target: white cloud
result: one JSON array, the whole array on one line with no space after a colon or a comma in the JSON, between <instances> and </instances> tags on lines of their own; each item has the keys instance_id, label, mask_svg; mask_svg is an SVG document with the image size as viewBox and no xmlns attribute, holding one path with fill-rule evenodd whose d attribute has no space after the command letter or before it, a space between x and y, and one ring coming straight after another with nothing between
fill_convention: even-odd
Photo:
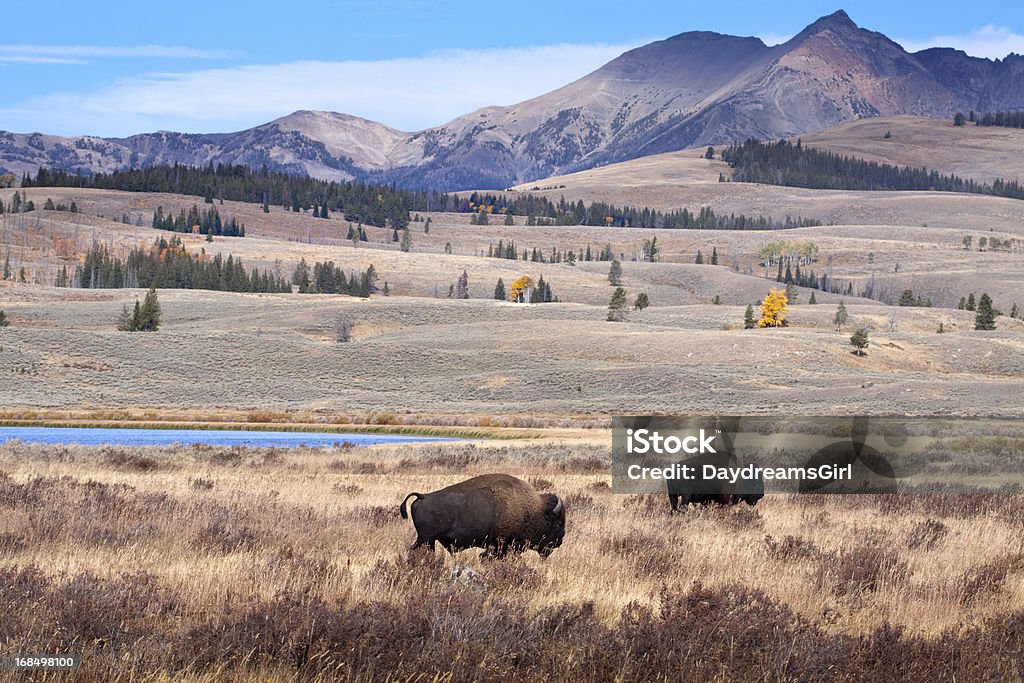
<instances>
[{"instance_id":1,"label":"white cloud","mask_svg":"<svg viewBox=\"0 0 1024 683\"><path fill-rule=\"evenodd\" d=\"M483 106L515 103L568 84L638 44L557 45L527 48L440 51L420 57L373 61L304 61L266 65L251 65L176 73L157 73L125 79L93 92L57 92L20 103L7 112L30 110L33 130L67 134L123 135L159 129L186 131L227 131L247 128L299 109L320 109L353 114L406 130L417 130L439 124ZM5 127L16 130L9 121Z\"/></svg>"},{"instance_id":2,"label":"white cloud","mask_svg":"<svg viewBox=\"0 0 1024 683\"><path fill-rule=\"evenodd\" d=\"M932 47L949 47L961 50L972 56L994 59L1002 59L1012 52L1024 55L1024 35L1017 34L1005 27L990 24L975 29L964 35L949 35L937 36L921 40L896 40L909 52L915 52Z\"/></svg>"},{"instance_id":3,"label":"white cloud","mask_svg":"<svg viewBox=\"0 0 1024 683\"><path fill-rule=\"evenodd\" d=\"M224 57L229 54L224 51L200 49L177 46L146 45L136 46L53 45L23 44L0 44L0 60L13 61L19 59L25 63L31 60L42 62L48 58L57 63L81 63L82 58L163 58L208 59Z\"/></svg>"},{"instance_id":4,"label":"white cloud","mask_svg":"<svg viewBox=\"0 0 1024 683\"><path fill-rule=\"evenodd\" d=\"M6 55L0 54L0 64L72 64L79 65L87 63L84 60L72 58L28 55Z\"/></svg>"}]
</instances>

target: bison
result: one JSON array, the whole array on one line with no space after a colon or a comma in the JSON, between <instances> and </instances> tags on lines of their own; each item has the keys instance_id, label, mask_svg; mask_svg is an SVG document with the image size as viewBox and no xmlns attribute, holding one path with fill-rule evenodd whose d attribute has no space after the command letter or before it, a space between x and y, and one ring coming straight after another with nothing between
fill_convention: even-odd
<instances>
[{"instance_id":1,"label":"bison","mask_svg":"<svg viewBox=\"0 0 1024 683\"><path fill-rule=\"evenodd\" d=\"M484 557L502 557L508 552L520 553L528 549L534 549L544 558L562 544L565 528L565 508L555 494L540 493L529 483L506 474L485 474L425 495L414 491L404 499L399 510L402 518L407 519L406 505L410 498L415 498L408 507L418 535L412 549L427 546L433 551L437 541L451 553L471 547L485 548Z\"/></svg>"},{"instance_id":2,"label":"bison","mask_svg":"<svg viewBox=\"0 0 1024 683\"><path fill-rule=\"evenodd\" d=\"M705 505L714 504L729 505L745 502L753 507L764 495L764 484L759 471L756 479L740 479L733 483L727 480L703 479L703 465L712 465L717 468L734 468L740 466L735 456L728 453L702 454L682 461L677 465L692 467L696 478L692 479L673 479L667 481L668 496L672 512L677 512L680 499L684 507L691 503Z\"/></svg>"}]
</instances>

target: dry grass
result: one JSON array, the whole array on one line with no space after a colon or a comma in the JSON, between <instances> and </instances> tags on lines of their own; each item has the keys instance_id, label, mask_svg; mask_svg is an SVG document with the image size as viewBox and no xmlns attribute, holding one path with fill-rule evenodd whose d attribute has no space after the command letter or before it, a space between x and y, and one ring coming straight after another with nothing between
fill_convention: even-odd
<instances>
[{"instance_id":1,"label":"dry grass","mask_svg":"<svg viewBox=\"0 0 1024 683\"><path fill-rule=\"evenodd\" d=\"M5 651L84 652L79 680L381 680L469 680L510 676L528 680L816 680L1002 679L1019 675L1013 664L1024 643L1024 536L1019 496L769 497L755 508L693 510L670 518L663 496L623 497L608 492L607 453L581 446L433 445L319 451L196 447L94 448L7 444L0 451L0 629ZM568 510L567 541L545 562L532 553L504 562L483 562L473 550L451 557L406 554L415 532L397 514L398 502L411 490L427 491L487 470L514 473L562 495Z\"/></svg>"}]
</instances>

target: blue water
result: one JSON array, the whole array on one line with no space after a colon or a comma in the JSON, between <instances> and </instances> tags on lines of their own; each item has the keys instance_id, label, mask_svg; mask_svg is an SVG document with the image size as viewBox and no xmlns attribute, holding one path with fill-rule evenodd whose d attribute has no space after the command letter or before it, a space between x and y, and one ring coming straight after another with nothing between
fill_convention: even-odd
<instances>
[{"instance_id":1,"label":"blue water","mask_svg":"<svg viewBox=\"0 0 1024 683\"><path fill-rule=\"evenodd\" d=\"M198 443L221 446L293 447L332 447L346 442L359 446L390 444L459 441L455 438L378 434L294 432L223 430L155 429L56 428L34 427L0 427L0 444L15 439L25 442L60 444L107 445L168 445L176 443L189 444Z\"/></svg>"}]
</instances>

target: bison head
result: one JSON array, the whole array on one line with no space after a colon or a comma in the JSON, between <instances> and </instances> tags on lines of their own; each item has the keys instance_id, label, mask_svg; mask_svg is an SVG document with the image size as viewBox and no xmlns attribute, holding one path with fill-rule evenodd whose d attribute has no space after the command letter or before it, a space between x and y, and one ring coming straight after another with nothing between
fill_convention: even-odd
<instances>
[{"instance_id":1,"label":"bison head","mask_svg":"<svg viewBox=\"0 0 1024 683\"><path fill-rule=\"evenodd\" d=\"M544 505L543 512L547 526L536 551L544 558L549 556L553 550L561 545L565 530L565 509L558 496L551 494L543 494Z\"/></svg>"}]
</instances>

